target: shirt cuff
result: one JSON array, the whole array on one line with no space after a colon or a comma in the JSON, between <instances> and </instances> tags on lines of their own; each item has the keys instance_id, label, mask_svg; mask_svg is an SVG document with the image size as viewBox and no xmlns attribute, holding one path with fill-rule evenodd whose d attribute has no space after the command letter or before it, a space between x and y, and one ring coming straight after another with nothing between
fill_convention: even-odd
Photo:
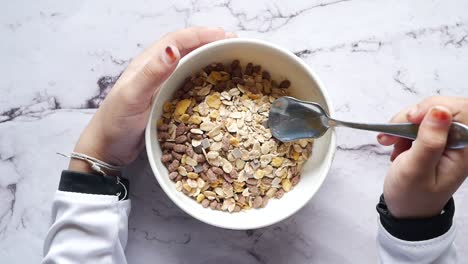
<instances>
[{"instance_id":1,"label":"shirt cuff","mask_svg":"<svg viewBox=\"0 0 468 264\"><path fill-rule=\"evenodd\" d=\"M450 199L445 206L441 214L429 218L413 219L398 219L392 216L389 211L385 202L384 196L382 195L376 209L380 216L380 221L385 230L393 236L399 239L407 241L418 241L429 240L441 236L449 231L452 225L455 208L453 197Z\"/></svg>"},{"instance_id":2,"label":"shirt cuff","mask_svg":"<svg viewBox=\"0 0 468 264\"><path fill-rule=\"evenodd\" d=\"M58 190L66 192L71 192L88 194L107 195L111 195L118 196L120 200L125 199L123 200L128 200L129 184L129 180L120 177L120 184L115 176L111 176L97 175L78 172L66 170L62 171L62 172Z\"/></svg>"}]
</instances>

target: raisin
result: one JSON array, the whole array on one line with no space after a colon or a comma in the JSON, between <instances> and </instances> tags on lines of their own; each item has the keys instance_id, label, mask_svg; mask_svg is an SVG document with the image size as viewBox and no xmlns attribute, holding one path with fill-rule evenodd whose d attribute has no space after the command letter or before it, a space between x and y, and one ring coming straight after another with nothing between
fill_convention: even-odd
<instances>
[{"instance_id":1,"label":"raisin","mask_svg":"<svg viewBox=\"0 0 468 264\"><path fill-rule=\"evenodd\" d=\"M284 80L280 83L279 88L289 88L291 84L292 83L288 80Z\"/></svg>"},{"instance_id":2,"label":"raisin","mask_svg":"<svg viewBox=\"0 0 468 264\"><path fill-rule=\"evenodd\" d=\"M262 74L262 78L268 80L272 79L271 78L271 76L269 72L267 71L263 71Z\"/></svg>"},{"instance_id":3,"label":"raisin","mask_svg":"<svg viewBox=\"0 0 468 264\"><path fill-rule=\"evenodd\" d=\"M249 62L246 66L244 73L247 75L252 75L253 71L253 64Z\"/></svg>"},{"instance_id":4,"label":"raisin","mask_svg":"<svg viewBox=\"0 0 468 264\"><path fill-rule=\"evenodd\" d=\"M261 71L261 66L259 65L255 65L253 68L253 72L259 74Z\"/></svg>"}]
</instances>

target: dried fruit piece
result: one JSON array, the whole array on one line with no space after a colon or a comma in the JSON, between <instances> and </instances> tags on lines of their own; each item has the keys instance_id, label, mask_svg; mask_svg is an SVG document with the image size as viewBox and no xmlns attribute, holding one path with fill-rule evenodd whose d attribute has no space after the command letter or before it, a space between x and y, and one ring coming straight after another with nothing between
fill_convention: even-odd
<instances>
[{"instance_id":1,"label":"dried fruit piece","mask_svg":"<svg viewBox=\"0 0 468 264\"><path fill-rule=\"evenodd\" d=\"M282 182L282 187L285 192L289 192L291 189L292 185L289 179L285 178L287 179L283 179Z\"/></svg>"},{"instance_id":2,"label":"dried fruit piece","mask_svg":"<svg viewBox=\"0 0 468 264\"><path fill-rule=\"evenodd\" d=\"M188 123L193 124L197 124L197 125L201 123L202 122L202 118L198 115L193 115L188 119Z\"/></svg>"},{"instance_id":3,"label":"dried fruit piece","mask_svg":"<svg viewBox=\"0 0 468 264\"><path fill-rule=\"evenodd\" d=\"M219 108L221 104L220 95L219 93L215 93L206 97L205 101L208 106L212 108L219 109Z\"/></svg>"},{"instance_id":4,"label":"dried fruit piece","mask_svg":"<svg viewBox=\"0 0 468 264\"><path fill-rule=\"evenodd\" d=\"M193 172L189 172L188 174L187 172L187 177L191 179L197 179L198 178L198 174Z\"/></svg>"},{"instance_id":5,"label":"dried fruit piece","mask_svg":"<svg viewBox=\"0 0 468 264\"><path fill-rule=\"evenodd\" d=\"M191 104L191 100L189 99L186 99L179 101L176 105L174 112L174 115L177 117L179 117L184 114L190 105Z\"/></svg>"},{"instance_id":6,"label":"dried fruit piece","mask_svg":"<svg viewBox=\"0 0 468 264\"><path fill-rule=\"evenodd\" d=\"M292 83L288 80L284 80L280 83L279 88L289 88L291 84Z\"/></svg>"},{"instance_id":7,"label":"dried fruit piece","mask_svg":"<svg viewBox=\"0 0 468 264\"><path fill-rule=\"evenodd\" d=\"M298 152L293 151L292 157L296 162L298 160L301 154Z\"/></svg>"},{"instance_id":8,"label":"dried fruit piece","mask_svg":"<svg viewBox=\"0 0 468 264\"><path fill-rule=\"evenodd\" d=\"M271 162L272 166L276 167L280 167L283 163L284 159L281 157L274 157Z\"/></svg>"},{"instance_id":9,"label":"dried fruit piece","mask_svg":"<svg viewBox=\"0 0 468 264\"><path fill-rule=\"evenodd\" d=\"M205 195L203 194L199 194L196 198L197 202L201 203L205 198Z\"/></svg>"}]
</instances>

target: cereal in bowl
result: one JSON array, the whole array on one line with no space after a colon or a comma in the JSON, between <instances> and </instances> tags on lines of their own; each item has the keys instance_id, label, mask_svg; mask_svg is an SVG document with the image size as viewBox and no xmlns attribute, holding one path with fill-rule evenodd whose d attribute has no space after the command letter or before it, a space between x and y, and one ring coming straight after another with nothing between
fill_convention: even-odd
<instances>
[{"instance_id":1,"label":"cereal in bowl","mask_svg":"<svg viewBox=\"0 0 468 264\"><path fill-rule=\"evenodd\" d=\"M268 114L273 101L279 97L288 95L288 89L292 83L288 80L277 82L272 79L270 73L260 66L249 63L242 69L239 60L234 60L229 66L218 63L210 64L197 74L186 78L184 84L176 93L173 100L164 103L162 116L158 123L158 138L163 153L161 160L168 170L170 179L175 182L175 188L200 203L203 207L231 212L236 212L253 208L262 208L266 206L270 198L281 198L285 192L289 192L299 181L301 168L311 154L313 141L308 139L284 143L273 138L267 126Z\"/></svg>"}]
</instances>

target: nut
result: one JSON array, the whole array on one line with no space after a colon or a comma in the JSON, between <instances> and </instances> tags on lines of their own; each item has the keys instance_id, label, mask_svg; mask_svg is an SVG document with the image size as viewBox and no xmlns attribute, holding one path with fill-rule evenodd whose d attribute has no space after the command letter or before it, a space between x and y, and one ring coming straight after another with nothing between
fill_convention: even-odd
<instances>
[{"instance_id":1,"label":"nut","mask_svg":"<svg viewBox=\"0 0 468 264\"><path fill-rule=\"evenodd\" d=\"M172 155L170 154L165 154L161 156L161 161L164 163L168 162L172 160Z\"/></svg>"},{"instance_id":2,"label":"nut","mask_svg":"<svg viewBox=\"0 0 468 264\"><path fill-rule=\"evenodd\" d=\"M185 153L187 148L188 147L182 144L176 144L175 146L174 144L173 150L178 153Z\"/></svg>"},{"instance_id":3,"label":"nut","mask_svg":"<svg viewBox=\"0 0 468 264\"><path fill-rule=\"evenodd\" d=\"M224 174L223 170L221 170L221 169L217 167L213 167L212 170L216 175L220 175Z\"/></svg>"},{"instance_id":4,"label":"nut","mask_svg":"<svg viewBox=\"0 0 468 264\"><path fill-rule=\"evenodd\" d=\"M173 160L171 164L167 167L169 172L173 172L176 171L179 166L180 162L177 160Z\"/></svg>"},{"instance_id":5,"label":"nut","mask_svg":"<svg viewBox=\"0 0 468 264\"><path fill-rule=\"evenodd\" d=\"M178 145L179 144L185 143L188 139L186 135L181 135L177 137L176 136L175 141Z\"/></svg>"},{"instance_id":6,"label":"nut","mask_svg":"<svg viewBox=\"0 0 468 264\"><path fill-rule=\"evenodd\" d=\"M253 202L253 207L256 208L260 208L262 204L262 200L261 196L257 196L257 198L256 196Z\"/></svg>"},{"instance_id":7,"label":"nut","mask_svg":"<svg viewBox=\"0 0 468 264\"><path fill-rule=\"evenodd\" d=\"M204 199L201 203L204 208L206 208L210 205L210 201L208 199Z\"/></svg>"},{"instance_id":8,"label":"nut","mask_svg":"<svg viewBox=\"0 0 468 264\"><path fill-rule=\"evenodd\" d=\"M171 172L169 175L169 178L174 181L177 177L178 175L178 173L174 171L175 172Z\"/></svg>"}]
</instances>

